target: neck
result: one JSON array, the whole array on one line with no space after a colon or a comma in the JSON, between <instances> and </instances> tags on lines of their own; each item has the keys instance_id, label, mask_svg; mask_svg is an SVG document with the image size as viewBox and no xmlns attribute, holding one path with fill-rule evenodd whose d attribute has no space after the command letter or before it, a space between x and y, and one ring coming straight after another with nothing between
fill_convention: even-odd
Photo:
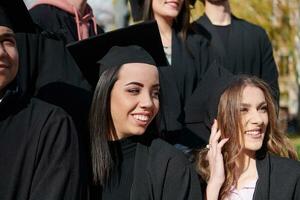
<instances>
[{"instance_id":1,"label":"neck","mask_svg":"<svg viewBox=\"0 0 300 200\"><path fill-rule=\"evenodd\" d=\"M237 187L238 189L242 187L242 186L246 184L250 181L257 179L257 170L256 165L255 152L242 152L238 159L237 160L236 164L237 168L236 167L235 175L237 179Z\"/></svg>"},{"instance_id":2,"label":"neck","mask_svg":"<svg viewBox=\"0 0 300 200\"><path fill-rule=\"evenodd\" d=\"M207 1L206 0L205 7L205 13L212 23L214 25L225 26L230 24L231 22L231 13L230 6L228 1L226 1L220 4L213 4Z\"/></svg>"},{"instance_id":3,"label":"neck","mask_svg":"<svg viewBox=\"0 0 300 200\"><path fill-rule=\"evenodd\" d=\"M173 19L167 20L161 17L157 17L157 15L155 18L157 22L160 34L162 40L163 46L171 46L172 42L172 27Z\"/></svg>"},{"instance_id":4,"label":"neck","mask_svg":"<svg viewBox=\"0 0 300 200\"><path fill-rule=\"evenodd\" d=\"M66 0L71 4L82 14L84 14L85 8L86 10L87 0Z\"/></svg>"}]
</instances>

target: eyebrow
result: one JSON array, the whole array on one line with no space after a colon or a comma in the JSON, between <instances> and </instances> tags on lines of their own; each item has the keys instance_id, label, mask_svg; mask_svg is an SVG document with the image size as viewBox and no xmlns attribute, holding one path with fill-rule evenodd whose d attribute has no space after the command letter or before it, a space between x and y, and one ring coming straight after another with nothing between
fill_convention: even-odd
<instances>
[{"instance_id":1,"label":"eyebrow","mask_svg":"<svg viewBox=\"0 0 300 200\"><path fill-rule=\"evenodd\" d=\"M11 39L16 40L15 34L13 33L3 33L5 34L0 34L0 41L2 41L6 39Z\"/></svg>"},{"instance_id":2,"label":"eyebrow","mask_svg":"<svg viewBox=\"0 0 300 200\"><path fill-rule=\"evenodd\" d=\"M142 87L145 85L139 82L128 82L130 83L125 84L125 86L132 85L137 85L141 87ZM157 84L155 84L151 87L160 87L160 85L158 82Z\"/></svg>"},{"instance_id":3,"label":"eyebrow","mask_svg":"<svg viewBox=\"0 0 300 200\"><path fill-rule=\"evenodd\" d=\"M252 106L251 105L247 103L241 103L241 106L248 107ZM264 101L260 103L259 102L258 107L264 106L262 105L267 104L266 101Z\"/></svg>"},{"instance_id":4,"label":"eyebrow","mask_svg":"<svg viewBox=\"0 0 300 200\"><path fill-rule=\"evenodd\" d=\"M15 40L15 34L10 32L6 33L0 34L0 39L10 38L14 38Z\"/></svg>"}]
</instances>

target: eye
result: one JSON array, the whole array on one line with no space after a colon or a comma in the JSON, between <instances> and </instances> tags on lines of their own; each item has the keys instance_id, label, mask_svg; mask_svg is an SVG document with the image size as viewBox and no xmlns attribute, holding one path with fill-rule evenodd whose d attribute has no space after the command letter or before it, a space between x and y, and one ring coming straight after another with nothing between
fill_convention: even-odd
<instances>
[{"instance_id":1,"label":"eye","mask_svg":"<svg viewBox=\"0 0 300 200\"><path fill-rule=\"evenodd\" d=\"M248 108L244 107L241 107L240 110L241 113L245 113L248 112Z\"/></svg>"},{"instance_id":2,"label":"eye","mask_svg":"<svg viewBox=\"0 0 300 200\"><path fill-rule=\"evenodd\" d=\"M2 42L3 45L8 46L15 46L16 45L16 41L12 38L6 38L8 39L4 39Z\"/></svg>"},{"instance_id":3,"label":"eye","mask_svg":"<svg viewBox=\"0 0 300 200\"><path fill-rule=\"evenodd\" d=\"M131 94L132 95L136 95L140 93L140 88L131 88L127 89L127 92Z\"/></svg>"},{"instance_id":4,"label":"eye","mask_svg":"<svg viewBox=\"0 0 300 200\"><path fill-rule=\"evenodd\" d=\"M158 99L160 94L159 90L156 90L156 89L152 91L152 95L150 95L154 98Z\"/></svg>"},{"instance_id":5,"label":"eye","mask_svg":"<svg viewBox=\"0 0 300 200\"><path fill-rule=\"evenodd\" d=\"M269 110L267 110L267 106L265 105L261 107L260 107L259 111L263 112L261 113L265 113Z\"/></svg>"}]
</instances>

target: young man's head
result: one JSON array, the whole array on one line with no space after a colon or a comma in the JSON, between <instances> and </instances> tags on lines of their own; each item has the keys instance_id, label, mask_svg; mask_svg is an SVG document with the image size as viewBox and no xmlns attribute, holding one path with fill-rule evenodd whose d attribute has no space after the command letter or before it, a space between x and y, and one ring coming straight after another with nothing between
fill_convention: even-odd
<instances>
[{"instance_id":1,"label":"young man's head","mask_svg":"<svg viewBox=\"0 0 300 200\"><path fill-rule=\"evenodd\" d=\"M15 78L18 71L19 60L17 47L16 44L15 35L12 29L8 26L2 23L2 25L0 22L0 97L1 97L7 85L9 85Z\"/></svg>"},{"instance_id":2,"label":"young man's head","mask_svg":"<svg viewBox=\"0 0 300 200\"><path fill-rule=\"evenodd\" d=\"M17 47L14 33L22 32L27 33L32 33L36 32L36 28L24 3L23 0L1 0L0 3L0 99L5 89L15 78L18 71L19 59ZM14 14L18 12L18 15Z\"/></svg>"}]
</instances>

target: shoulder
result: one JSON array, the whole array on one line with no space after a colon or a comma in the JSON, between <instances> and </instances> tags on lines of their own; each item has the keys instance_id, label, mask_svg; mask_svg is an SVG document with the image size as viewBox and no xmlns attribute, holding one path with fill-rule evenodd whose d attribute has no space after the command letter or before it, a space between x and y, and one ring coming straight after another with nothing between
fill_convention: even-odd
<instances>
[{"instance_id":1,"label":"shoulder","mask_svg":"<svg viewBox=\"0 0 300 200\"><path fill-rule=\"evenodd\" d=\"M29 12L32 13L40 13L44 12L48 13L60 11L62 10L60 9L59 8L52 5L46 4L40 4L33 6L30 10L29 8Z\"/></svg>"},{"instance_id":2,"label":"shoulder","mask_svg":"<svg viewBox=\"0 0 300 200\"><path fill-rule=\"evenodd\" d=\"M63 109L59 107L36 98L31 98L31 99L27 107L27 111L28 109L32 114L34 116L38 119L48 121L54 118L57 120L62 120L66 119L69 120L70 118L70 117Z\"/></svg>"},{"instance_id":3,"label":"shoulder","mask_svg":"<svg viewBox=\"0 0 300 200\"><path fill-rule=\"evenodd\" d=\"M60 16L68 16L69 14L63 10L57 7L50 5L44 4L40 4L33 7L29 10L30 14L36 21L39 20L39 21L44 20L45 22L49 21L49 19L53 20Z\"/></svg>"},{"instance_id":4,"label":"shoulder","mask_svg":"<svg viewBox=\"0 0 300 200\"><path fill-rule=\"evenodd\" d=\"M266 31L260 26L252 23L243 19L235 17L234 15L232 18L233 22L242 28L246 31L250 33L248 34L255 34L253 33L260 35L266 35Z\"/></svg>"},{"instance_id":5,"label":"shoulder","mask_svg":"<svg viewBox=\"0 0 300 200\"><path fill-rule=\"evenodd\" d=\"M190 163L185 155L179 150L175 148L175 147L161 139L154 139L151 144L149 148L150 157L155 160L165 161L170 162L175 162L179 164L186 165L190 165Z\"/></svg>"},{"instance_id":6,"label":"shoulder","mask_svg":"<svg viewBox=\"0 0 300 200\"><path fill-rule=\"evenodd\" d=\"M50 5L42 4L38 4L40 5L37 5L33 7L29 10L30 14L33 16L40 14L48 14L53 12L57 10L57 8Z\"/></svg>"},{"instance_id":7,"label":"shoulder","mask_svg":"<svg viewBox=\"0 0 300 200\"><path fill-rule=\"evenodd\" d=\"M294 176L298 176L300 179L300 162L292 159L281 157L273 155L270 155L270 156L271 169L274 171L281 171L283 175L284 174L288 174L292 173Z\"/></svg>"},{"instance_id":8,"label":"shoulder","mask_svg":"<svg viewBox=\"0 0 300 200\"><path fill-rule=\"evenodd\" d=\"M210 40L211 39L211 35L209 31L201 24L196 21L192 23L191 24L188 30L188 36L190 37L194 37L196 36L201 38L202 39Z\"/></svg>"}]
</instances>

